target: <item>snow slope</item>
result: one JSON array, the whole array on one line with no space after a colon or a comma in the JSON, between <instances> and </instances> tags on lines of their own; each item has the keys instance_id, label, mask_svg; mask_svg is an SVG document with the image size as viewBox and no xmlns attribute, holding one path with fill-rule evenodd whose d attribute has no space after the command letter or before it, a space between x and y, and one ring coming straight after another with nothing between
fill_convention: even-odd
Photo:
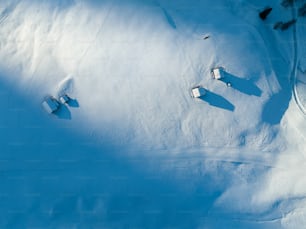
<instances>
[{"instance_id":1,"label":"snow slope","mask_svg":"<svg viewBox=\"0 0 306 229\"><path fill-rule=\"evenodd\" d=\"M274 9L265 23L258 18L258 11L265 7L266 1L246 1L216 0L213 5L208 1L137 1L33 1L2 1L0 10L1 102L3 111L1 115L1 166L3 185L0 189L2 201L0 226L4 228L42 227L59 228L175 227L224 228L303 228L305 209L303 205L306 189L303 171L305 164L304 150L305 120L292 95L293 70L301 58L294 44L298 44L299 51L306 49L294 40L294 27L284 31L272 30L275 21L292 19L292 10L282 8L277 0L269 2ZM40 104L45 95L57 95L65 90L74 98L71 104L62 107L53 117L43 113ZM231 83L232 87L211 78L210 69L220 65L226 69L225 81ZM200 100L191 99L190 90L195 85L203 85L209 93ZM304 36L298 30L297 37Z\"/></svg>"}]
</instances>

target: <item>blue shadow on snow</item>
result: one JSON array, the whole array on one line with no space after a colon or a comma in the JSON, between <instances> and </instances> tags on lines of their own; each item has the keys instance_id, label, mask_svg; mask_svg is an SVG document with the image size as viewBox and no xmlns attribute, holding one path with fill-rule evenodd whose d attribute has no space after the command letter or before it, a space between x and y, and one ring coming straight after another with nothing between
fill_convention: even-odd
<instances>
[{"instance_id":1,"label":"blue shadow on snow","mask_svg":"<svg viewBox=\"0 0 306 229\"><path fill-rule=\"evenodd\" d=\"M54 112L55 117L56 116L60 119L62 119L71 120L72 116L71 117L71 112L67 106L62 104L61 104L59 109L58 110Z\"/></svg>"},{"instance_id":2,"label":"blue shadow on snow","mask_svg":"<svg viewBox=\"0 0 306 229\"><path fill-rule=\"evenodd\" d=\"M208 103L213 106L223 109L231 111L234 111L235 107L233 104L223 97L217 94L210 91L206 90L206 94L204 96L200 97L200 99Z\"/></svg>"},{"instance_id":3,"label":"blue shadow on snow","mask_svg":"<svg viewBox=\"0 0 306 229\"><path fill-rule=\"evenodd\" d=\"M175 29L177 28L176 24L173 19L171 15L169 14L167 10L161 7L162 10L167 20L167 21L172 28Z\"/></svg>"},{"instance_id":4,"label":"blue shadow on snow","mask_svg":"<svg viewBox=\"0 0 306 229\"><path fill-rule=\"evenodd\" d=\"M232 88L233 88L241 92L242 93L249 95L252 95L260 97L262 93L261 89L250 80L240 78L231 74L227 72L224 72L224 78L221 79L222 82L226 83L230 83Z\"/></svg>"},{"instance_id":5,"label":"blue shadow on snow","mask_svg":"<svg viewBox=\"0 0 306 229\"><path fill-rule=\"evenodd\" d=\"M277 93L271 96L271 97L268 101L264 106L262 114L262 119L263 121L272 125L276 125L280 123L281 120L289 105L292 95L290 84L291 83L287 80L283 79L279 79L279 83L282 89Z\"/></svg>"},{"instance_id":6,"label":"blue shadow on snow","mask_svg":"<svg viewBox=\"0 0 306 229\"><path fill-rule=\"evenodd\" d=\"M70 98L67 104L71 107L75 107L76 108L80 107L77 99L74 99Z\"/></svg>"},{"instance_id":7,"label":"blue shadow on snow","mask_svg":"<svg viewBox=\"0 0 306 229\"><path fill-rule=\"evenodd\" d=\"M23 228L32 225L43 228L47 225L58 227L65 225L69 228L91 228L120 227L124 226L134 228L198 228L201 224L201 218L213 208L214 203L223 192L216 187L206 190L214 182L214 177L201 177L201 186L193 191L185 191L178 188L181 184L179 179L173 179L171 173L159 173L158 165L169 163L167 158L156 159L155 167L152 171L148 170L148 159L144 157L123 156L127 145L123 148L106 135L99 140L100 144L88 134L84 135L82 131L72 122L63 123L59 120L52 120L43 110L39 102L32 104L31 95L25 96L0 78L0 100L2 107L0 126L1 163L2 167L0 193L5 195L0 206L0 228ZM62 119L70 119L71 115L67 106L63 105L55 115ZM177 165L182 162L177 158Z\"/></svg>"}]
</instances>

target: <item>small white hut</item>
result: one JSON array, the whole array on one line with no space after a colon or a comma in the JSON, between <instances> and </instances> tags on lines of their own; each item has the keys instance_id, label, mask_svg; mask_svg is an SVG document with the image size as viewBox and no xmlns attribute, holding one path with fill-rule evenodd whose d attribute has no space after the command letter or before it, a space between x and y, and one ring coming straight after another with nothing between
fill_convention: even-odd
<instances>
[{"instance_id":1,"label":"small white hut","mask_svg":"<svg viewBox=\"0 0 306 229\"><path fill-rule=\"evenodd\" d=\"M212 74L213 78L219 80L223 78L224 78L224 73L223 75L224 71L223 73L223 68L219 67L215 67L217 68L213 68L211 72L212 72Z\"/></svg>"},{"instance_id":2,"label":"small white hut","mask_svg":"<svg viewBox=\"0 0 306 229\"><path fill-rule=\"evenodd\" d=\"M59 101L63 104L65 104L69 102L70 98L67 94L64 94L59 97Z\"/></svg>"},{"instance_id":3,"label":"small white hut","mask_svg":"<svg viewBox=\"0 0 306 229\"><path fill-rule=\"evenodd\" d=\"M47 97L47 99L46 97L42 103L42 105L46 112L50 114L54 112L59 109L59 103L55 98L51 97Z\"/></svg>"},{"instance_id":4,"label":"small white hut","mask_svg":"<svg viewBox=\"0 0 306 229\"><path fill-rule=\"evenodd\" d=\"M197 87L192 88L191 93L192 91L192 97L197 98L199 98L205 95L206 94L206 90L202 87L201 86L197 86Z\"/></svg>"}]
</instances>

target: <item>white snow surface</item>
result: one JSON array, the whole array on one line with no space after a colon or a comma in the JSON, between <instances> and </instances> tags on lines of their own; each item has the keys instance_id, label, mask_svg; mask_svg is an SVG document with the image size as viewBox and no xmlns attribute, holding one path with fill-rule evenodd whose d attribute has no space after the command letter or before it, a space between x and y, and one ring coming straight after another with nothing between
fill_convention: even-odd
<instances>
[{"instance_id":1,"label":"white snow surface","mask_svg":"<svg viewBox=\"0 0 306 229\"><path fill-rule=\"evenodd\" d=\"M303 228L306 223L305 133L306 119L292 93L296 75L305 79L305 72L296 69L302 69L306 47L302 41L305 18L298 20L297 24L285 31L273 30L274 22L291 19L297 7L285 9L275 0L268 2L274 9L265 22L261 21L257 13L267 5L266 1L244 0L191 0L128 0L124 1L64 0L45 1L27 0L0 0L0 99L1 103L0 136L0 163L2 184L0 195L3 205L0 209L0 228L165 228ZM66 93L71 97L71 102L53 115L45 114L40 105L46 95L58 97ZM208 91L201 100L190 97L191 89L199 84ZM223 67L226 72L223 80L215 80L210 76L213 67ZM306 97L298 84L299 99Z\"/></svg>"}]
</instances>

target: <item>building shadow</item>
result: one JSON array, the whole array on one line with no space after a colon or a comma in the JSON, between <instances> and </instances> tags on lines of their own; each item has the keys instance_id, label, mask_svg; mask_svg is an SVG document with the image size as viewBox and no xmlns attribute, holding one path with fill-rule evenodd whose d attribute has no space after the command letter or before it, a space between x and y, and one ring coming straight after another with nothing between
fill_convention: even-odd
<instances>
[{"instance_id":1,"label":"building shadow","mask_svg":"<svg viewBox=\"0 0 306 229\"><path fill-rule=\"evenodd\" d=\"M241 92L242 93L249 95L252 95L260 97L262 93L261 89L255 84L250 80L240 78L231 74L227 72L223 72L224 76L225 77L219 80L227 84L230 83L231 87Z\"/></svg>"},{"instance_id":2,"label":"building shadow","mask_svg":"<svg viewBox=\"0 0 306 229\"><path fill-rule=\"evenodd\" d=\"M167 19L168 24L174 29L178 28L177 27L175 22L172 17L166 9L161 7L162 10L164 14L166 19Z\"/></svg>"},{"instance_id":3,"label":"building shadow","mask_svg":"<svg viewBox=\"0 0 306 229\"><path fill-rule=\"evenodd\" d=\"M223 109L231 111L234 111L235 107L233 104L223 97L217 94L210 91L206 90L206 94L204 96L200 97L200 99L208 103L212 106L214 106Z\"/></svg>"},{"instance_id":4,"label":"building shadow","mask_svg":"<svg viewBox=\"0 0 306 229\"><path fill-rule=\"evenodd\" d=\"M69 109L66 105L61 104L59 109L58 110L54 112L54 114L57 118L62 119L71 120L72 118L71 113Z\"/></svg>"},{"instance_id":5,"label":"building shadow","mask_svg":"<svg viewBox=\"0 0 306 229\"><path fill-rule=\"evenodd\" d=\"M70 98L68 102L67 101L68 106L76 108L80 107L79 106L79 104L77 99L74 99Z\"/></svg>"},{"instance_id":6,"label":"building shadow","mask_svg":"<svg viewBox=\"0 0 306 229\"><path fill-rule=\"evenodd\" d=\"M291 99L292 95L290 84L287 80L283 79L279 79L279 85L280 83L282 89L277 93L271 96L271 97L263 107L262 118L263 121L272 125L274 125L279 124L284 114L288 108L289 107L289 103Z\"/></svg>"}]
</instances>

